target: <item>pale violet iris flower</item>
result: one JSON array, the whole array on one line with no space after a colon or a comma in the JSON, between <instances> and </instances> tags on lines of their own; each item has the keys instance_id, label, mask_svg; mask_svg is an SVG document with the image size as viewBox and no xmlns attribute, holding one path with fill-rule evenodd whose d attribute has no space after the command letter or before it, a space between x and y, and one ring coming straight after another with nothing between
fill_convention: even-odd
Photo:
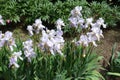
<instances>
[{"instance_id":1,"label":"pale violet iris flower","mask_svg":"<svg viewBox=\"0 0 120 80\"><path fill-rule=\"evenodd\" d=\"M10 50L13 51L13 47L16 47L15 39L11 36L13 36L13 33L9 31L5 32L5 34L3 40L5 40L7 45L8 47L9 45Z\"/></svg>"},{"instance_id":2,"label":"pale violet iris flower","mask_svg":"<svg viewBox=\"0 0 120 80\"><path fill-rule=\"evenodd\" d=\"M6 31L5 34L2 34L2 31L0 34L0 47L3 47L5 45L9 47L12 52L14 50L13 47L16 47L15 39L13 37L13 33L9 31Z\"/></svg>"},{"instance_id":3,"label":"pale violet iris flower","mask_svg":"<svg viewBox=\"0 0 120 80\"><path fill-rule=\"evenodd\" d=\"M43 28L42 33L42 35L40 39L41 43L40 41L39 48L40 46L41 50L48 52L49 52L53 55L55 55L55 53L60 53L58 54L63 55L62 51L61 50L64 45L64 40L62 36L63 35L63 31L61 29L62 26L65 26L64 21L63 23L62 19L59 18L56 22L56 24L55 22L57 30L56 31L52 29L53 30L48 30L47 27L45 31Z\"/></svg>"},{"instance_id":4,"label":"pale violet iris flower","mask_svg":"<svg viewBox=\"0 0 120 80\"><path fill-rule=\"evenodd\" d=\"M81 6L77 6L71 11L71 15L74 16L82 16L81 12L82 8Z\"/></svg>"},{"instance_id":5,"label":"pale violet iris flower","mask_svg":"<svg viewBox=\"0 0 120 80\"><path fill-rule=\"evenodd\" d=\"M88 32L87 34L89 42L90 44L92 42L95 47L97 47L96 41L98 40L97 36L92 32Z\"/></svg>"},{"instance_id":6,"label":"pale violet iris flower","mask_svg":"<svg viewBox=\"0 0 120 80\"><path fill-rule=\"evenodd\" d=\"M37 34L41 31L39 30L43 30L45 27L46 26L42 25L42 23L41 19L36 19L34 25L33 23L34 29L34 30L36 33Z\"/></svg>"},{"instance_id":7,"label":"pale violet iris flower","mask_svg":"<svg viewBox=\"0 0 120 80\"><path fill-rule=\"evenodd\" d=\"M68 20L70 21L70 27L73 27L78 28L78 27L82 28L86 27L84 25L85 21L82 17L82 16L81 12L82 8L81 6L76 6L71 12L71 16Z\"/></svg>"},{"instance_id":8,"label":"pale violet iris flower","mask_svg":"<svg viewBox=\"0 0 120 80\"><path fill-rule=\"evenodd\" d=\"M56 22L55 25L56 23L57 30L61 30L61 27L64 26L65 26L65 25L62 19L59 18Z\"/></svg>"},{"instance_id":9,"label":"pale violet iris flower","mask_svg":"<svg viewBox=\"0 0 120 80\"><path fill-rule=\"evenodd\" d=\"M18 52L14 52L11 56L9 61L10 63L9 62L9 67L14 66L17 68L19 68L19 64L16 62L18 62L18 58L21 60L23 60L22 56L21 58L22 52L20 51Z\"/></svg>"},{"instance_id":10,"label":"pale violet iris flower","mask_svg":"<svg viewBox=\"0 0 120 80\"><path fill-rule=\"evenodd\" d=\"M92 16L91 18L87 18L86 20L86 24L85 24L84 28L88 28L90 24L91 25L93 21L93 20Z\"/></svg>"},{"instance_id":11,"label":"pale violet iris flower","mask_svg":"<svg viewBox=\"0 0 120 80\"><path fill-rule=\"evenodd\" d=\"M104 24L104 22L103 18L99 18L96 23L103 26L103 28L106 28L106 24Z\"/></svg>"},{"instance_id":12,"label":"pale violet iris flower","mask_svg":"<svg viewBox=\"0 0 120 80\"><path fill-rule=\"evenodd\" d=\"M0 42L0 48L4 46L5 42L5 40L1 39Z\"/></svg>"},{"instance_id":13,"label":"pale violet iris flower","mask_svg":"<svg viewBox=\"0 0 120 80\"><path fill-rule=\"evenodd\" d=\"M28 25L27 27L28 33L29 31L30 36L33 36L35 31L36 34L39 34L41 30L42 31L45 27L42 23L41 19L37 19L36 18L35 23L32 24L34 25Z\"/></svg>"},{"instance_id":14,"label":"pale violet iris flower","mask_svg":"<svg viewBox=\"0 0 120 80\"><path fill-rule=\"evenodd\" d=\"M103 28L106 28L106 24L104 24L104 20L101 18L100 18L95 22L97 23L91 23L91 30L96 36L98 40L99 41L100 41L100 37L105 37L103 35L103 31L101 30L101 26L103 26Z\"/></svg>"},{"instance_id":15,"label":"pale violet iris flower","mask_svg":"<svg viewBox=\"0 0 120 80\"><path fill-rule=\"evenodd\" d=\"M12 38L13 34L12 32L8 31L6 31L4 35L4 40L8 40Z\"/></svg>"},{"instance_id":16,"label":"pale violet iris flower","mask_svg":"<svg viewBox=\"0 0 120 80\"><path fill-rule=\"evenodd\" d=\"M33 26L29 25L28 24L27 29L29 32L30 36L34 35L33 34Z\"/></svg>"},{"instance_id":17,"label":"pale violet iris flower","mask_svg":"<svg viewBox=\"0 0 120 80\"><path fill-rule=\"evenodd\" d=\"M92 18L87 18L86 20L86 24L91 24L93 22L93 18L91 17Z\"/></svg>"},{"instance_id":18,"label":"pale violet iris flower","mask_svg":"<svg viewBox=\"0 0 120 80\"><path fill-rule=\"evenodd\" d=\"M100 41L100 37L104 37L103 34L102 30L98 27L92 27L91 29L94 34L95 34L98 39L98 41Z\"/></svg>"},{"instance_id":19,"label":"pale violet iris flower","mask_svg":"<svg viewBox=\"0 0 120 80\"><path fill-rule=\"evenodd\" d=\"M58 31L52 30L46 30L48 31L43 30L42 33L42 37L39 39L41 40L40 45L39 45L42 50L45 51L49 52L53 55L55 55L55 53L59 53L60 55L64 55L63 54L61 50L64 45L64 40L62 36L63 33L62 30L56 30Z\"/></svg>"},{"instance_id":20,"label":"pale violet iris flower","mask_svg":"<svg viewBox=\"0 0 120 80\"><path fill-rule=\"evenodd\" d=\"M7 43L7 44L9 47L12 52L14 49L13 47L16 47L15 39L13 38L11 38Z\"/></svg>"},{"instance_id":21,"label":"pale violet iris flower","mask_svg":"<svg viewBox=\"0 0 120 80\"><path fill-rule=\"evenodd\" d=\"M71 17L68 19L70 22L70 26L73 27L77 28L78 26L78 19L75 17Z\"/></svg>"},{"instance_id":22,"label":"pale violet iris flower","mask_svg":"<svg viewBox=\"0 0 120 80\"><path fill-rule=\"evenodd\" d=\"M29 61L30 63L32 58L35 58L36 55L33 48L33 41L30 39L28 40L24 42L23 41L24 53L25 57L28 59L28 63Z\"/></svg>"},{"instance_id":23,"label":"pale violet iris flower","mask_svg":"<svg viewBox=\"0 0 120 80\"><path fill-rule=\"evenodd\" d=\"M76 42L76 45L80 45L87 46L89 45L89 41L87 35L81 35L79 41Z\"/></svg>"},{"instance_id":24,"label":"pale violet iris flower","mask_svg":"<svg viewBox=\"0 0 120 80\"><path fill-rule=\"evenodd\" d=\"M76 43L77 46L82 45L86 47L90 46L89 45L89 43L93 43L94 46L97 47L96 40L97 42L97 38L95 34L91 32L88 32L87 35L81 35L80 38Z\"/></svg>"}]
</instances>

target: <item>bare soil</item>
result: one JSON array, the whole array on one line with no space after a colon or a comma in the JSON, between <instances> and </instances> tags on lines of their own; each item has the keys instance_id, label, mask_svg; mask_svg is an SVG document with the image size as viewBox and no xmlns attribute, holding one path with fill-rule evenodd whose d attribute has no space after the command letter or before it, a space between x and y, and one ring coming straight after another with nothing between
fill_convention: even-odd
<instances>
[{"instance_id":1,"label":"bare soil","mask_svg":"<svg viewBox=\"0 0 120 80\"><path fill-rule=\"evenodd\" d=\"M111 52L112 48L116 42L117 46L116 47L116 51L120 51L120 29L118 28L113 28L115 29L105 30L104 33L104 37L105 38L101 39L101 41L98 46L98 47L95 48L97 53L100 55L104 56L105 62L108 61L109 61L110 55L111 57ZM102 64L105 66L106 66L106 64Z\"/></svg>"},{"instance_id":2,"label":"bare soil","mask_svg":"<svg viewBox=\"0 0 120 80\"><path fill-rule=\"evenodd\" d=\"M102 61L100 62L105 69L107 66L108 66L111 55L112 49L116 42L116 47L115 52L118 51L120 51L120 28L112 28L114 29L104 30L104 37L105 38L101 39L101 41L98 46L98 47L95 48L97 53L102 56L104 57ZM109 76L110 77L106 77L109 78L106 80L120 80L120 77L114 78L113 78ZM102 73L104 75L105 75L107 70L103 70Z\"/></svg>"}]
</instances>

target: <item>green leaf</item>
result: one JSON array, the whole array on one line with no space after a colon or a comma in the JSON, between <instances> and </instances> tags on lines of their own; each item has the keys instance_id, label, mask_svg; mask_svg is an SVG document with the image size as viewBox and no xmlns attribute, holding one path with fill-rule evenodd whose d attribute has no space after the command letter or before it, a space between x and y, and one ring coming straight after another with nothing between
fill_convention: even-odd
<instances>
[{"instance_id":1,"label":"green leaf","mask_svg":"<svg viewBox=\"0 0 120 80\"><path fill-rule=\"evenodd\" d=\"M110 72L106 73L109 75L115 76L119 76L120 78L120 73Z\"/></svg>"},{"instance_id":2,"label":"green leaf","mask_svg":"<svg viewBox=\"0 0 120 80\"><path fill-rule=\"evenodd\" d=\"M0 70L2 73L2 68L0 66Z\"/></svg>"},{"instance_id":3,"label":"green leaf","mask_svg":"<svg viewBox=\"0 0 120 80\"><path fill-rule=\"evenodd\" d=\"M109 63L113 64L113 62L115 55L115 51L116 45L115 43L112 49L112 54L111 52L112 55L110 60L112 61Z\"/></svg>"}]
</instances>

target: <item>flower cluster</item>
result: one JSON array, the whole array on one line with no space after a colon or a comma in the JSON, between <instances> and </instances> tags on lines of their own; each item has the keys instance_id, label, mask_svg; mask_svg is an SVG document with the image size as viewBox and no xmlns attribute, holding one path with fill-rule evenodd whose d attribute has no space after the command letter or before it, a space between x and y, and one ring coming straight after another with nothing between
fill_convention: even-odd
<instances>
[{"instance_id":1,"label":"flower cluster","mask_svg":"<svg viewBox=\"0 0 120 80\"><path fill-rule=\"evenodd\" d=\"M34 58L36 55L33 48L32 49L33 43L32 45L32 40L28 40L24 42L23 41L23 46L24 48L23 49L25 57L28 59L28 62L31 62L31 58ZM23 60L22 56L21 58L22 52L23 51L18 51L20 52L13 52L13 53L10 58L9 61L9 67L13 66L17 68L19 68L18 59L19 58L21 60Z\"/></svg>"},{"instance_id":2,"label":"flower cluster","mask_svg":"<svg viewBox=\"0 0 120 80\"><path fill-rule=\"evenodd\" d=\"M105 36L103 36L103 31L100 29L102 25L105 29L105 27L104 20L101 18L100 18L94 23L91 22L90 24L91 28L90 26L90 31L86 32L87 33L82 33L80 37L80 39L77 43L77 44L81 44L81 42L84 46L88 46L88 44L92 42L94 46L97 46L96 41L100 41L100 38Z\"/></svg>"},{"instance_id":3,"label":"flower cluster","mask_svg":"<svg viewBox=\"0 0 120 80\"><path fill-rule=\"evenodd\" d=\"M77 27L82 26L83 22L84 24L84 18L83 20L82 15L80 11L82 10L82 7L80 6L81 7L77 6L71 11L71 16L68 20L70 21L70 26L72 27L79 28Z\"/></svg>"},{"instance_id":4,"label":"flower cluster","mask_svg":"<svg viewBox=\"0 0 120 80\"><path fill-rule=\"evenodd\" d=\"M58 19L55 24L56 24L57 30L61 30L61 27L66 25L64 23L62 20L63 19Z\"/></svg>"},{"instance_id":5,"label":"flower cluster","mask_svg":"<svg viewBox=\"0 0 120 80\"><path fill-rule=\"evenodd\" d=\"M70 27L80 28L82 29L80 37L80 39L74 43L77 45L89 46L89 43L91 43L95 46L97 46L96 41L100 41L100 38L103 37L103 33L101 29L101 27L106 28L106 24L104 24L104 20L101 18L100 18L96 21L93 20L93 18L88 18L86 19L82 18L82 14L81 13L82 7L80 6L76 6L71 12L71 16L68 20L70 21ZM40 39L39 47L40 47L42 51L45 51L52 54L53 55L55 55L55 53L60 53L58 54L63 55L62 50L65 41L63 37L62 38L63 32L61 27L66 25L64 23L62 20L63 19L59 19L55 22L56 28L56 30L48 30L42 23L41 19L36 19L34 24L31 26L32 25L27 26L27 30L29 31L30 36L34 35L34 31L37 35L41 30L42 35ZM13 51L13 46L16 47L15 41L13 37L12 36L12 32L7 31L4 35L1 31L0 34L0 47L3 47L5 44L9 46L10 50ZM33 48L33 41L30 39L24 42L23 43L23 50L24 54L28 61L29 62L31 62L31 59L35 57L36 55ZM18 61L18 57L21 60L23 60L22 56L21 58L22 52L20 51L18 52L14 52L11 56L9 62L10 62L9 65L10 68L13 64L16 68L19 68Z\"/></svg>"},{"instance_id":6,"label":"flower cluster","mask_svg":"<svg viewBox=\"0 0 120 80\"><path fill-rule=\"evenodd\" d=\"M0 23L1 25L5 25L4 20L3 21L1 14L0 17Z\"/></svg>"},{"instance_id":7,"label":"flower cluster","mask_svg":"<svg viewBox=\"0 0 120 80\"><path fill-rule=\"evenodd\" d=\"M12 35L13 35L13 33L9 31L5 32L5 34L3 34L0 30L0 48L4 46L5 45L6 45L11 49L9 50L13 51L13 47L16 47L15 40Z\"/></svg>"},{"instance_id":8,"label":"flower cluster","mask_svg":"<svg viewBox=\"0 0 120 80\"><path fill-rule=\"evenodd\" d=\"M9 61L10 63L9 62L9 67L13 66L17 68L19 68L19 64L16 62L18 62L18 58L21 60L23 60L22 56L21 58L22 52L20 51L18 52L14 52L11 56Z\"/></svg>"},{"instance_id":9,"label":"flower cluster","mask_svg":"<svg viewBox=\"0 0 120 80\"><path fill-rule=\"evenodd\" d=\"M25 56L28 60L28 62L31 62L31 58L34 58L36 55L33 48L33 41L30 39L28 40L24 42L23 41L24 53Z\"/></svg>"},{"instance_id":10,"label":"flower cluster","mask_svg":"<svg viewBox=\"0 0 120 80\"><path fill-rule=\"evenodd\" d=\"M32 26L30 25L27 26L27 30L29 31L30 36L34 35L33 31L34 32L36 32L34 33L39 34L40 30L42 30L46 27L43 25L42 26L42 22L41 19L37 19L36 18L35 23L34 22Z\"/></svg>"},{"instance_id":11,"label":"flower cluster","mask_svg":"<svg viewBox=\"0 0 120 80\"><path fill-rule=\"evenodd\" d=\"M106 28L106 24L104 24L104 20L101 18L100 18L96 21L91 17L92 18L88 18L84 19L82 16L82 12L81 14L82 8L81 6L77 6L72 10L71 11L71 15L69 19L68 19L70 22L70 27L73 27L82 29L80 38L76 43L75 41L76 45L80 45L87 46L90 44L88 43L93 43L94 46L97 46L96 41L100 41L100 38L103 37L103 33L101 29L101 27ZM57 31L53 30L48 30L43 24L42 26L42 22L41 19L36 19L34 24L31 26L32 25L27 26L27 30L28 30L31 36L35 33L33 33L34 31L37 35L41 29L42 35L43 36L39 39L41 40L39 47L40 46L42 50L47 51L48 51L52 54L54 55L57 52L62 55L64 54L61 52L61 48L64 44L64 40L62 36L63 34L63 32L61 28L63 26L65 26L64 22L60 19L57 20L55 24L56 24Z\"/></svg>"},{"instance_id":12,"label":"flower cluster","mask_svg":"<svg viewBox=\"0 0 120 80\"><path fill-rule=\"evenodd\" d=\"M94 46L97 46L96 41L100 41L100 37L104 37L103 34L102 29L101 31L101 26L104 28L106 28L106 24L104 24L104 20L101 18L99 18L96 22L92 20L94 19L92 18L88 18L86 19L82 18L82 15L80 11L82 10L82 7L80 6L76 6L71 12L71 17L69 19L71 28L72 27L84 29L87 29L84 31L82 31L79 41L76 42L77 45L81 44L85 46L89 46L87 45L92 42Z\"/></svg>"},{"instance_id":13,"label":"flower cluster","mask_svg":"<svg viewBox=\"0 0 120 80\"><path fill-rule=\"evenodd\" d=\"M57 52L62 55L63 55L62 51L61 50L64 45L64 41L63 36L62 38L63 33L61 29L62 26L64 26L64 24L62 20L60 19L59 18L56 22L57 31L56 29L56 31L54 30L48 30L48 28L45 32L45 30L42 30L42 37L39 39L41 40L40 45L41 49L45 51L50 51L51 54L55 55L56 51Z\"/></svg>"}]
</instances>

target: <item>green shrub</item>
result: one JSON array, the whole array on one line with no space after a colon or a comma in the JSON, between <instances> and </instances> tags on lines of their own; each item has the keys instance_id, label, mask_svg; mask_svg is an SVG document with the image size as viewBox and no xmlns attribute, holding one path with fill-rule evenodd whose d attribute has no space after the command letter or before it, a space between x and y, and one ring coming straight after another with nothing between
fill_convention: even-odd
<instances>
[{"instance_id":1,"label":"green shrub","mask_svg":"<svg viewBox=\"0 0 120 80\"><path fill-rule=\"evenodd\" d=\"M110 27L111 26L115 26L116 22L118 22L120 19L120 10L117 6L113 7L112 7L108 4L105 2L95 2L89 3L85 0L68 0L62 1L58 0L54 1L50 0L30 0L26 1L22 0L1 0L0 3L0 13L3 17L6 20L10 20L17 23L17 22L21 22L20 21L26 24L29 23L33 22L36 18L40 18L44 21L50 24L51 24L59 18L65 19L64 20L66 23L69 16L69 12L76 6L83 6L84 11L82 12L84 17L84 18L89 17L95 17L93 18L103 17Z\"/></svg>"},{"instance_id":2,"label":"green shrub","mask_svg":"<svg viewBox=\"0 0 120 80\"><path fill-rule=\"evenodd\" d=\"M100 2L102 3L96 2L92 2L90 5L91 10L93 14L91 15L95 17L93 18L99 18L100 17L104 18L104 19L108 25L108 26L113 27L111 26L116 26L116 24L120 19L120 11L119 7L115 6L114 7L110 7L106 2Z\"/></svg>"},{"instance_id":3,"label":"green shrub","mask_svg":"<svg viewBox=\"0 0 120 80\"><path fill-rule=\"evenodd\" d=\"M15 0L2 0L4 1L0 1L0 13L3 17L3 19L8 20L10 20L14 22L19 22L20 20L20 13L18 13L18 11L17 4Z\"/></svg>"}]
</instances>

